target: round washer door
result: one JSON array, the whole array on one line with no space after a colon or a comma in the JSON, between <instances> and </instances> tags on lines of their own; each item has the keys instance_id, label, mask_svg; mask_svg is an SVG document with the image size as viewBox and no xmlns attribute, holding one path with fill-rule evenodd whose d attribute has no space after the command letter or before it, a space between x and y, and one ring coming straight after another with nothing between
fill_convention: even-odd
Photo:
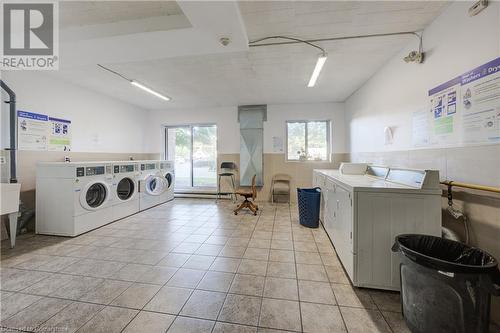
<instances>
[{"instance_id":1,"label":"round washer door","mask_svg":"<svg viewBox=\"0 0 500 333\"><path fill-rule=\"evenodd\" d=\"M166 183L167 188L171 188L171 187L173 184L174 178L172 173L168 172L167 174L166 172L164 179L165 177Z\"/></svg>"},{"instance_id":2,"label":"round washer door","mask_svg":"<svg viewBox=\"0 0 500 333\"><path fill-rule=\"evenodd\" d=\"M128 177L124 177L117 183L116 188L116 194L118 198L122 201L126 201L131 199L133 196L136 190L136 186L135 181Z\"/></svg>"},{"instance_id":3,"label":"round washer door","mask_svg":"<svg viewBox=\"0 0 500 333\"><path fill-rule=\"evenodd\" d=\"M161 178L163 177L152 175L148 177L147 178L145 182L145 188L146 192L150 195L158 195L162 194L165 190L165 181Z\"/></svg>"},{"instance_id":4,"label":"round washer door","mask_svg":"<svg viewBox=\"0 0 500 333\"><path fill-rule=\"evenodd\" d=\"M108 199L110 191L109 192L109 187L105 182L97 181L87 184L81 193L80 200L82 207L88 210L96 210L102 207L103 205Z\"/></svg>"}]
</instances>

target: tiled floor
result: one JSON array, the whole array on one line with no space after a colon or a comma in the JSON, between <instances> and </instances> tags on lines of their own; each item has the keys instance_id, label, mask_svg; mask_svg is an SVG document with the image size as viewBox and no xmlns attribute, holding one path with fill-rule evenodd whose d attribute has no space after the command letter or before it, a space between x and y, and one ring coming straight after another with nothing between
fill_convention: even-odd
<instances>
[{"instance_id":1,"label":"tiled floor","mask_svg":"<svg viewBox=\"0 0 500 333\"><path fill-rule=\"evenodd\" d=\"M109 333L118 332L186 332L344 332L408 332L400 314L399 295L395 293L354 289L350 284L323 229L306 229L297 223L296 206L261 204L258 216L243 213L237 216L232 215L233 206L229 201L216 204L211 200L177 199L170 203L162 205L72 239L59 237L37 236L22 237L14 250L8 249L8 242L2 242L1 259L1 321L2 331L75 332Z\"/></svg>"}]
</instances>

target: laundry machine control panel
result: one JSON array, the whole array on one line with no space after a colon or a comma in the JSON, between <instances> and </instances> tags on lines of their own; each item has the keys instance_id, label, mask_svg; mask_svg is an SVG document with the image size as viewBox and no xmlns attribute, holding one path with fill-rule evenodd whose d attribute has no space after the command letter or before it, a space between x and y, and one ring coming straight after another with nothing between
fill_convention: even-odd
<instances>
[{"instance_id":1,"label":"laundry machine control panel","mask_svg":"<svg viewBox=\"0 0 500 333\"><path fill-rule=\"evenodd\" d=\"M125 173L134 172L135 170L135 166L132 164L128 164L130 165L115 165L114 168L114 173Z\"/></svg>"},{"instance_id":2,"label":"laundry machine control panel","mask_svg":"<svg viewBox=\"0 0 500 333\"><path fill-rule=\"evenodd\" d=\"M157 169L156 163L148 163L146 164L141 164L141 171L148 170L152 170Z\"/></svg>"},{"instance_id":3,"label":"laundry machine control panel","mask_svg":"<svg viewBox=\"0 0 500 333\"><path fill-rule=\"evenodd\" d=\"M105 174L105 167L103 166L96 166L94 167L86 167L85 174L86 176L90 176L101 175Z\"/></svg>"}]
</instances>

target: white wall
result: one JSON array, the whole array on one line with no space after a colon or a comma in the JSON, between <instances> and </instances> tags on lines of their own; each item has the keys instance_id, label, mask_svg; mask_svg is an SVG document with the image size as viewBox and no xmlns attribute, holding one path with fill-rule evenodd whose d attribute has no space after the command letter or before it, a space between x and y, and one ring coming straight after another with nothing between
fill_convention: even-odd
<instances>
[{"instance_id":1,"label":"white wall","mask_svg":"<svg viewBox=\"0 0 500 333\"><path fill-rule=\"evenodd\" d=\"M150 132L147 149L148 152L157 153L162 151L162 125L175 125L205 123L216 123L218 131L218 152L224 154L239 153L240 149L239 134L239 124L237 120L237 107L228 107L151 111L149 121ZM264 153L273 153L273 147L272 136L279 136L285 139L285 120L303 120L307 119L320 120L331 120L333 129L333 153L342 153L346 151L345 144L344 121L344 103L316 103L314 104L292 104L268 105L267 120L264 124Z\"/></svg>"},{"instance_id":2,"label":"white wall","mask_svg":"<svg viewBox=\"0 0 500 333\"><path fill-rule=\"evenodd\" d=\"M413 112L418 111L427 106L427 96L428 90L486 62L492 60L500 55L500 2L491 2L488 8L475 17L469 17L467 11L472 2L454 2L424 31L423 44L427 56L424 64L407 64L402 59L409 51L417 48L418 44L416 40L394 57L355 93L346 100L347 144L351 152L368 152L411 149L412 129L411 116ZM385 146L383 130L385 126L395 127L394 144Z\"/></svg>"},{"instance_id":3,"label":"white wall","mask_svg":"<svg viewBox=\"0 0 500 333\"><path fill-rule=\"evenodd\" d=\"M72 151L77 152L139 153L144 151L144 138L145 124L148 112L117 100L75 85L54 78L39 71L7 71L2 73L2 79L15 91L17 99L17 109L38 113L60 118L72 120ZM9 143L5 142L6 137L2 134L2 148ZM2 115L8 112L8 106L2 106ZM2 133L7 125L2 117Z\"/></svg>"}]
</instances>

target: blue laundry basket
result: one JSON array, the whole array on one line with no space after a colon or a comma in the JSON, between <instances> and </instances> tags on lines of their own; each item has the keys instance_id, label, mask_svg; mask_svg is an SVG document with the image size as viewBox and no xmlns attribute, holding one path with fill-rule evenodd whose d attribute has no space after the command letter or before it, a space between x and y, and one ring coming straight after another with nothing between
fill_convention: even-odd
<instances>
[{"instance_id":1,"label":"blue laundry basket","mask_svg":"<svg viewBox=\"0 0 500 333\"><path fill-rule=\"evenodd\" d=\"M321 189L318 187L314 188L297 188L298 203L299 215L299 221L301 225L312 228L318 228L319 226L320 203L321 197Z\"/></svg>"}]
</instances>

